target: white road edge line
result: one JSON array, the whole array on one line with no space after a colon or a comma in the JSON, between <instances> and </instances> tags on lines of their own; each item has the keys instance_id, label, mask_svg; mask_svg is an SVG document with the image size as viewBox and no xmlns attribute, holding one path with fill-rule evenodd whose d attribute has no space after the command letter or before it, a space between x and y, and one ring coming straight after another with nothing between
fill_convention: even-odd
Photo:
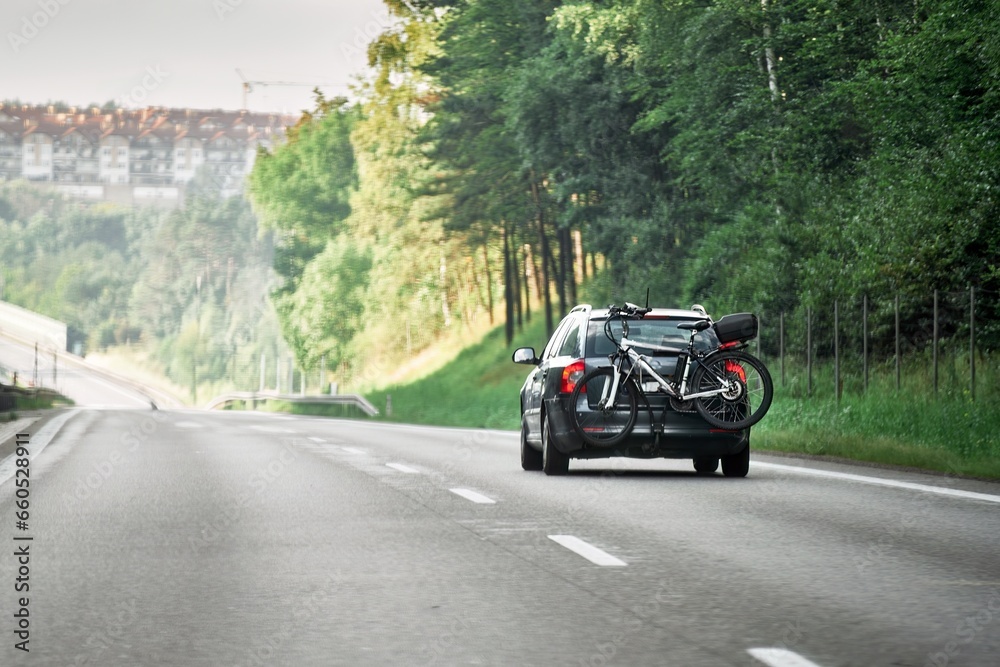
<instances>
[{"instance_id":1,"label":"white road edge line","mask_svg":"<svg viewBox=\"0 0 1000 667\"><path fill-rule=\"evenodd\" d=\"M460 488L453 488L449 491L475 503L480 504L496 504L496 501L484 495L468 489Z\"/></svg>"},{"instance_id":2,"label":"white road edge line","mask_svg":"<svg viewBox=\"0 0 1000 667\"><path fill-rule=\"evenodd\" d=\"M410 474L419 474L420 471L406 465L397 463L386 463L385 465L388 467L403 473Z\"/></svg>"},{"instance_id":3,"label":"white road edge line","mask_svg":"<svg viewBox=\"0 0 1000 667\"><path fill-rule=\"evenodd\" d=\"M753 658L772 667L819 667L817 664L791 651L785 649L773 648L755 648L746 650Z\"/></svg>"},{"instance_id":4,"label":"white road edge line","mask_svg":"<svg viewBox=\"0 0 1000 667\"><path fill-rule=\"evenodd\" d=\"M308 441L309 440L315 443L326 443L325 439L316 437L308 437Z\"/></svg>"},{"instance_id":5,"label":"white road edge line","mask_svg":"<svg viewBox=\"0 0 1000 667\"><path fill-rule=\"evenodd\" d=\"M622 567L627 565L627 563L588 543L574 536L568 535L548 535L549 539L574 552L597 565L607 567Z\"/></svg>"},{"instance_id":6,"label":"white road edge line","mask_svg":"<svg viewBox=\"0 0 1000 667\"><path fill-rule=\"evenodd\" d=\"M73 409L54 418L42 426L35 434L30 437L29 452L29 460L34 461L41 452L52 440L67 421L80 411L77 409ZM11 454L0 462L0 485L13 477L16 470L15 462L16 452Z\"/></svg>"},{"instance_id":7,"label":"white road edge line","mask_svg":"<svg viewBox=\"0 0 1000 667\"><path fill-rule=\"evenodd\" d=\"M350 447L341 447L342 451L350 454L359 455L364 455L367 453L362 450Z\"/></svg>"},{"instance_id":8,"label":"white road edge line","mask_svg":"<svg viewBox=\"0 0 1000 667\"><path fill-rule=\"evenodd\" d=\"M956 497L1000 503L1000 496L934 486L886 479L824 470L755 461L751 463L752 466L763 467L782 471L814 476L825 477L870 484L918 491Z\"/></svg>"}]
</instances>

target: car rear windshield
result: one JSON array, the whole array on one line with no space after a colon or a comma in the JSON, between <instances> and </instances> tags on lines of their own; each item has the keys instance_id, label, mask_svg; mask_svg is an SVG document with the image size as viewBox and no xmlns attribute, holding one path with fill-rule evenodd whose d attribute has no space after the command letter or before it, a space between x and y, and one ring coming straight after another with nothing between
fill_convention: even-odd
<instances>
[{"instance_id":1,"label":"car rear windshield","mask_svg":"<svg viewBox=\"0 0 1000 667\"><path fill-rule=\"evenodd\" d=\"M685 350L690 332L677 328L680 323L697 320L677 318L656 318L648 316L641 320L629 320L629 339L637 343L647 343ZM589 322L587 341L587 357L604 356L612 354L615 349L614 344L605 335L605 319L594 319ZM711 328L697 334L695 338L695 348L701 350L708 350L717 346L718 342ZM616 319L611 322L611 330L616 340L620 340L622 333L622 322ZM636 348L641 354L668 355L673 353Z\"/></svg>"}]
</instances>

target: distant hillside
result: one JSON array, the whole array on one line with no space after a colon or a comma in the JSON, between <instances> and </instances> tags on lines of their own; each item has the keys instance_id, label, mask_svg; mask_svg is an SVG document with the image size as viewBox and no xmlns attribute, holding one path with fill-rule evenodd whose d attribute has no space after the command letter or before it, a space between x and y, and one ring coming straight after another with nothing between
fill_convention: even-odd
<instances>
[{"instance_id":1,"label":"distant hillside","mask_svg":"<svg viewBox=\"0 0 1000 667\"><path fill-rule=\"evenodd\" d=\"M209 188L193 188L183 209L168 211L75 201L19 183L0 184L0 293L5 300L68 323L70 349L79 342L87 352L118 346L138 346L150 354L174 383L190 388L193 397L198 383L258 377L261 353L275 359L286 353L268 297L273 284L271 235L260 233L248 204L240 198L221 198Z\"/></svg>"}]
</instances>

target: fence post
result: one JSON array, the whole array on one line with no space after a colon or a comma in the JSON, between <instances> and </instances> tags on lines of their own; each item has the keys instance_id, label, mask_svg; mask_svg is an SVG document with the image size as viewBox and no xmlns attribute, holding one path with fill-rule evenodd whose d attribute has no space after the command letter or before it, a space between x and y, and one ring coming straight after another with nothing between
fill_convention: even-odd
<instances>
[{"instance_id":1,"label":"fence post","mask_svg":"<svg viewBox=\"0 0 1000 667\"><path fill-rule=\"evenodd\" d=\"M975 288L970 286L970 394L973 401L975 400L975 308Z\"/></svg>"},{"instance_id":2,"label":"fence post","mask_svg":"<svg viewBox=\"0 0 1000 667\"><path fill-rule=\"evenodd\" d=\"M761 341L763 330L762 317L758 315L758 335L756 339L756 356L760 359L762 359L761 354Z\"/></svg>"},{"instance_id":3,"label":"fence post","mask_svg":"<svg viewBox=\"0 0 1000 667\"><path fill-rule=\"evenodd\" d=\"M863 295L863 392L867 393L869 377L868 356L868 302L867 295Z\"/></svg>"},{"instance_id":4,"label":"fence post","mask_svg":"<svg viewBox=\"0 0 1000 667\"><path fill-rule=\"evenodd\" d=\"M779 350L780 362L781 382L783 388L785 385L785 357L784 328L784 322L785 314L783 310L780 315L779 334Z\"/></svg>"},{"instance_id":5,"label":"fence post","mask_svg":"<svg viewBox=\"0 0 1000 667\"><path fill-rule=\"evenodd\" d=\"M841 397L840 382L840 367L839 344L839 301L835 299L834 306L834 371L835 395L838 405Z\"/></svg>"},{"instance_id":6,"label":"fence post","mask_svg":"<svg viewBox=\"0 0 1000 667\"><path fill-rule=\"evenodd\" d=\"M933 331L932 348L933 370L933 385L935 397L938 393L938 337L939 333L938 310L938 290L935 288L933 298Z\"/></svg>"},{"instance_id":7,"label":"fence post","mask_svg":"<svg viewBox=\"0 0 1000 667\"><path fill-rule=\"evenodd\" d=\"M899 391L899 296L897 293L896 298L896 391Z\"/></svg>"},{"instance_id":8,"label":"fence post","mask_svg":"<svg viewBox=\"0 0 1000 667\"><path fill-rule=\"evenodd\" d=\"M811 307L807 307L807 348L806 352L807 358L807 396L812 397L812 343L811 334L812 316L811 318L812 311Z\"/></svg>"}]
</instances>

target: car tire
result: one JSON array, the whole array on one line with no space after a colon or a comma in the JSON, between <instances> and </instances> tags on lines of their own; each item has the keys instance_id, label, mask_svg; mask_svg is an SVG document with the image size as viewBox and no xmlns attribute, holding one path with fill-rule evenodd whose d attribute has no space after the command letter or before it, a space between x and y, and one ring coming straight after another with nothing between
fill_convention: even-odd
<instances>
[{"instance_id":1,"label":"car tire","mask_svg":"<svg viewBox=\"0 0 1000 667\"><path fill-rule=\"evenodd\" d=\"M526 420L522 419L520 439L521 455L521 464L524 471L537 471L542 470L543 462L543 457L542 452L535 449L528 443L528 432Z\"/></svg>"},{"instance_id":2,"label":"car tire","mask_svg":"<svg viewBox=\"0 0 1000 667\"><path fill-rule=\"evenodd\" d=\"M721 459L723 475L727 477L744 477L748 474L750 453L750 446L748 442L739 453L727 456L723 456Z\"/></svg>"},{"instance_id":3,"label":"car tire","mask_svg":"<svg viewBox=\"0 0 1000 667\"><path fill-rule=\"evenodd\" d=\"M693 461L695 471L700 474L708 474L716 472L718 469L720 461L719 458L695 458Z\"/></svg>"},{"instance_id":4,"label":"car tire","mask_svg":"<svg viewBox=\"0 0 1000 667\"><path fill-rule=\"evenodd\" d=\"M547 475L563 475L568 472L569 464L569 457L558 450L555 446L551 438L547 414L542 416L542 470Z\"/></svg>"}]
</instances>

